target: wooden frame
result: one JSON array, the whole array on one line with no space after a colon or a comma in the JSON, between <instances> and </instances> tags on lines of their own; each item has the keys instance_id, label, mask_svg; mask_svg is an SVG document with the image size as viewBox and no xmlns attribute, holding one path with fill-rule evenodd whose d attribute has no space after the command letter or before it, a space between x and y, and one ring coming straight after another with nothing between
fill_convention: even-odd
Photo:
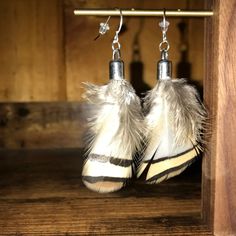
<instances>
[{"instance_id":1,"label":"wooden frame","mask_svg":"<svg viewBox=\"0 0 236 236\"><path fill-rule=\"evenodd\" d=\"M234 169L236 169L236 149L234 145L236 138L236 81L236 68L235 64L236 60L236 20L235 16L236 12L236 0L206 0L206 9L213 9L214 13L213 17L206 18L205 29L205 66L204 95L207 108L208 106L211 126L208 149L203 160L202 183L202 217L214 235L236 235L236 175ZM22 109L22 103L15 113L10 109L6 113L10 115L17 113L24 120L27 115L27 109ZM75 104L70 106L66 112L72 117L79 115L80 111ZM6 118L1 121L1 125L4 126L8 119L7 115ZM20 142L18 145L24 147L24 142ZM63 109L61 116L65 119ZM36 141L31 147L38 145ZM63 144L70 147L70 143ZM72 127L77 126L77 124L72 124ZM77 138L75 132L74 141ZM72 113L68 113L70 109ZM58 127L54 127L56 131ZM54 133L49 134L54 136Z\"/></svg>"},{"instance_id":2,"label":"wooden frame","mask_svg":"<svg viewBox=\"0 0 236 236\"><path fill-rule=\"evenodd\" d=\"M209 110L211 124L211 136L209 139L209 147L205 156L203 163L202 200L202 212L203 218L210 228L214 235L236 235L236 176L235 172L236 166L236 152L235 145L236 135L235 131L236 127L236 84L235 80L236 74L236 68L235 64L236 54L236 46L235 42L236 36L236 0L216 0L214 1L207 1L207 9L212 8L214 12L214 17L206 19L205 30L205 50L206 54L205 58L206 74L204 82L204 91L206 104Z\"/></svg>"}]
</instances>

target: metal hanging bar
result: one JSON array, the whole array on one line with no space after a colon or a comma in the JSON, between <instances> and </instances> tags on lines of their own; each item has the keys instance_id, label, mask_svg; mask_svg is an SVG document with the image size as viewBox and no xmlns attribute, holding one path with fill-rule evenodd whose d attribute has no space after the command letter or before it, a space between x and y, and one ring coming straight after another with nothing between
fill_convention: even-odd
<instances>
[{"instance_id":1,"label":"metal hanging bar","mask_svg":"<svg viewBox=\"0 0 236 236\"><path fill-rule=\"evenodd\" d=\"M213 16L213 11L203 10L195 10L189 11L191 10L184 10L179 9L175 10L166 10L165 15L169 17L206 17ZM80 16L119 16L120 12L115 9L76 9L75 11L74 9L74 14ZM122 12L122 16L146 16L151 17L155 16L155 17L159 16L163 16L163 10L146 10L126 9L122 10L121 8Z\"/></svg>"}]
</instances>

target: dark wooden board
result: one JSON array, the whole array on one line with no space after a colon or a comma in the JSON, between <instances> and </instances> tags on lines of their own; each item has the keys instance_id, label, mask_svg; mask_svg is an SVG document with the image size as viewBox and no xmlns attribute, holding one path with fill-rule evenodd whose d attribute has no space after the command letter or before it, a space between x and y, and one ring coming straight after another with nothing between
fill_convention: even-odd
<instances>
[{"instance_id":1,"label":"dark wooden board","mask_svg":"<svg viewBox=\"0 0 236 236\"><path fill-rule=\"evenodd\" d=\"M216 0L214 1L207 1L208 9L212 7L214 12L214 16L206 21L206 64L206 77L204 83L204 91L206 103L210 113L211 129L211 136L209 140L208 147L204 161L203 170L203 213L204 217L211 226L214 235L236 235L236 150L235 146L236 134L236 79L236 65L235 61L236 57L236 46L235 42L236 34L236 0Z\"/></svg>"},{"instance_id":2,"label":"dark wooden board","mask_svg":"<svg viewBox=\"0 0 236 236\"><path fill-rule=\"evenodd\" d=\"M83 151L79 149L59 150L35 150L7 151L0 150L0 229L1 235L211 235L205 224L201 221L201 195L200 174L189 169L185 174L158 185L145 185L135 181L121 191L109 194L100 194L92 192L84 187L81 181L81 170L83 159Z\"/></svg>"},{"instance_id":3,"label":"dark wooden board","mask_svg":"<svg viewBox=\"0 0 236 236\"><path fill-rule=\"evenodd\" d=\"M37 149L60 148L77 148L83 146L83 136L85 132L86 114L90 111L90 106L77 102L53 102L49 103L0 103L0 148L13 149Z\"/></svg>"}]
</instances>

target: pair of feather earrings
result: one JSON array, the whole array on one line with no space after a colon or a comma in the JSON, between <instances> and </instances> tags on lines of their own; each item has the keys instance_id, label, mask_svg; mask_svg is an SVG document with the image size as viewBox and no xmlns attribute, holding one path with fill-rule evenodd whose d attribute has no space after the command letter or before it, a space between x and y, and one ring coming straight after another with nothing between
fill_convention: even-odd
<instances>
[{"instance_id":1,"label":"pair of feather earrings","mask_svg":"<svg viewBox=\"0 0 236 236\"><path fill-rule=\"evenodd\" d=\"M168 53L169 45L166 37L166 33L169 24L165 19L164 13L163 20L160 24L163 35L163 40L160 45L160 49L162 57L158 64L158 84L144 97L144 110L147 115L143 115L143 110L139 99L131 85L125 80L124 73L124 64L120 57L120 47L118 36L122 26L122 13L120 10L120 25L117 31L112 44L113 54L113 59L110 63L110 82L106 85L102 86L98 86L86 83L86 91L84 95L88 102L94 105L94 109L93 116L89 118L88 123L90 136L88 144L87 157L83 167L82 178L85 185L91 190L103 193L116 191L122 188L132 176L134 172L136 162L139 163L137 170L137 177L142 178L148 183L157 183L179 174L190 165L201 150L201 142L202 132L206 119L206 112L198 97L198 94L195 88L187 84L185 79L171 79L171 63L168 59ZM109 29L107 22L105 24L101 23L100 34L104 34L105 31ZM135 156L137 152L141 153L141 160L137 160Z\"/></svg>"}]
</instances>

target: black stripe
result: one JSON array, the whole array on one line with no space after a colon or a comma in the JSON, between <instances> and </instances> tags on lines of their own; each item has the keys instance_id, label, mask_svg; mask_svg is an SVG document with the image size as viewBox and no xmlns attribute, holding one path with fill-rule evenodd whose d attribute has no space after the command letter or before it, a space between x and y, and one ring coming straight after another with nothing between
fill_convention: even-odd
<instances>
[{"instance_id":1,"label":"black stripe","mask_svg":"<svg viewBox=\"0 0 236 236\"><path fill-rule=\"evenodd\" d=\"M110 159L110 163L116 165L118 165L124 167L128 167L132 164L132 160L130 160L118 158L111 157Z\"/></svg>"},{"instance_id":2,"label":"black stripe","mask_svg":"<svg viewBox=\"0 0 236 236\"><path fill-rule=\"evenodd\" d=\"M127 167L131 165L132 164L132 160L117 158L103 155L93 154L93 153L89 155L88 158L91 161L95 161L103 163L109 162L114 165L122 166L123 167Z\"/></svg>"},{"instance_id":3,"label":"black stripe","mask_svg":"<svg viewBox=\"0 0 236 236\"><path fill-rule=\"evenodd\" d=\"M180 156L185 154L193 150L197 151L195 150L197 149L196 147L198 146L193 146L193 148L187 150L179 154L173 156L160 158L155 160L152 160L151 164L153 164L164 161L168 159L172 159L177 158ZM150 162L150 160L145 160L144 163L146 163ZM195 152L198 154L199 154L199 152Z\"/></svg>"},{"instance_id":4,"label":"black stripe","mask_svg":"<svg viewBox=\"0 0 236 236\"><path fill-rule=\"evenodd\" d=\"M82 178L83 180L88 182L90 183L94 183L102 181L111 182L125 182L130 178L122 178L116 177L100 176L95 176L97 177L89 176L82 176Z\"/></svg>"},{"instance_id":5,"label":"black stripe","mask_svg":"<svg viewBox=\"0 0 236 236\"><path fill-rule=\"evenodd\" d=\"M157 151L157 148L156 151L154 153L152 157L149 161L147 165L143 171L139 178L141 181L146 181L146 177L149 169L151 165L155 155Z\"/></svg>"},{"instance_id":6,"label":"black stripe","mask_svg":"<svg viewBox=\"0 0 236 236\"><path fill-rule=\"evenodd\" d=\"M181 169L186 166L186 167L190 165L196 160L198 156L193 157L191 160L190 160L176 167L174 167L164 171L163 172L153 176L153 177L145 181L150 182L151 182L160 178L161 178L166 175L170 174L170 173Z\"/></svg>"}]
</instances>

